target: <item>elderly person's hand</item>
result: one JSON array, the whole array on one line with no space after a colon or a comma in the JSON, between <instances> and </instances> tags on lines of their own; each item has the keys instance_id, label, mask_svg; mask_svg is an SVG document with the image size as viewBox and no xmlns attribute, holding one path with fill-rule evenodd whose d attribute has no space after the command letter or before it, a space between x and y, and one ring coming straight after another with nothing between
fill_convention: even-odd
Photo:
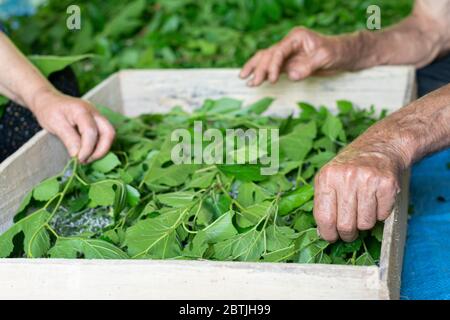
<instances>
[{"instance_id":1,"label":"elderly person's hand","mask_svg":"<svg viewBox=\"0 0 450 320\"><path fill-rule=\"evenodd\" d=\"M390 215L396 196L400 190L400 177L403 171L409 167L416 161L429 154L450 146L450 84L431 93L390 115L370 128L353 142L345 148L330 162L321 169L315 179L314 215L320 235L326 240L332 242L340 238L346 241L353 241L358 236L358 230L367 230L372 228L377 220L382 221Z\"/></svg>"},{"instance_id":2,"label":"elderly person's hand","mask_svg":"<svg viewBox=\"0 0 450 320\"><path fill-rule=\"evenodd\" d=\"M34 113L40 125L49 132L59 137L66 147L71 157L77 156L81 163L86 163L96 160L104 156L108 151L114 139L115 131L111 124L88 102L81 99L71 97L63 94L55 90L46 90L43 92L38 92L33 100L33 105L29 106L30 110Z\"/></svg>"},{"instance_id":3,"label":"elderly person's hand","mask_svg":"<svg viewBox=\"0 0 450 320\"><path fill-rule=\"evenodd\" d=\"M297 81L305 78L319 71L335 70L341 63L341 58L345 57L342 44L339 37L333 37L325 36L304 28L295 28L280 42L267 49L257 52L244 66L240 74L241 78L247 78L252 75L253 77L247 82L251 86L257 86L268 80L273 83L277 81L281 72L285 71L290 79Z\"/></svg>"},{"instance_id":4,"label":"elderly person's hand","mask_svg":"<svg viewBox=\"0 0 450 320\"><path fill-rule=\"evenodd\" d=\"M400 190L400 175L404 162L396 153L382 146L365 148L358 140L355 145L351 145L345 149L335 158L320 170L315 179L314 217L317 223L319 232L322 238L328 241L333 242L340 238L345 241L354 241L358 235L358 230L369 230L373 228L376 222L385 220L391 213L397 194Z\"/></svg>"},{"instance_id":5,"label":"elderly person's hand","mask_svg":"<svg viewBox=\"0 0 450 320\"><path fill-rule=\"evenodd\" d=\"M258 52L245 64L240 73L240 77L245 79L251 77L247 85L258 86L267 80L273 83L277 81L281 73L286 72L290 80L301 80L313 74L326 74L342 70L357 70L379 65L413 64L419 67L427 64L434 60L437 56L450 50L450 21L448 17L450 13L450 2L446 0L416 0L412 14L401 22L389 28L376 32L364 30L351 34L346 34L335 36L326 36L301 27L294 28L284 39L270 47Z\"/></svg>"}]
</instances>

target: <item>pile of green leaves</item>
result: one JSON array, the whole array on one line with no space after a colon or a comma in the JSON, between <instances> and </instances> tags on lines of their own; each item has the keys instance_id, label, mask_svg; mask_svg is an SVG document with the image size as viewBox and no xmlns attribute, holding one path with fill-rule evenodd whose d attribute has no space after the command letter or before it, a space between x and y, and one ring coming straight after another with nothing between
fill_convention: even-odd
<instances>
[{"instance_id":1,"label":"pile of green leaves","mask_svg":"<svg viewBox=\"0 0 450 320\"><path fill-rule=\"evenodd\" d=\"M294 27L303 26L325 33L334 34L366 28L367 10L368 5L379 5L381 9L383 28L398 21L410 12L413 0L372 0L368 1L354 0L202 0L136 0L130 1L108 0L106 6L104 0L79 0L75 2L81 9L81 30L68 30L66 26L66 8L74 3L70 0L48 0L45 5L40 6L32 17L13 17L4 22L12 39L27 54L43 54L64 56L94 53L98 58L76 66L77 72L83 93L116 70L127 68L179 68L202 67L241 67L245 61L259 49L267 47L278 41Z\"/></svg>"},{"instance_id":2,"label":"pile of green leaves","mask_svg":"<svg viewBox=\"0 0 450 320\"><path fill-rule=\"evenodd\" d=\"M348 101L337 101L339 113L336 117L325 107L316 108L306 103L299 103L300 117L280 118L260 115L271 105L272 99L265 98L243 109L239 100L223 98L218 100L208 100L193 113L187 113L177 106L167 114L149 114L134 118L128 118L104 108L100 109L117 128L117 138L111 152L102 159L83 167L73 158L62 173L39 184L24 199L15 218L15 224L0 237L0 257L102 258L185 259L201 259L274 262L327 263L361 265L375 264L379 258L383 225L378 225L371 231L361 233L358 239L350 243L338 242L331 244L318 237L312 213L314 190L312 184L314 174L344 146L384 115L376 116L374 110L358 110ZM174 164L171 160L172 143L170 137L173 130L183 128L192 130L194 121L202 121L203 127L224 130L228 128L279 128L280 170L276 175L262 176L257 165L222 165Z\"/></svg>"}]
</instances>

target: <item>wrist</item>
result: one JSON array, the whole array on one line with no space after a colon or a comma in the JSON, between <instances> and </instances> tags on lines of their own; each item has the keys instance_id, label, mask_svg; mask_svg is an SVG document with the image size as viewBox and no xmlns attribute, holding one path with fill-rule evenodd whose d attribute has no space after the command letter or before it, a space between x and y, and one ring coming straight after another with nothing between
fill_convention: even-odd
<instances>
[{"instance_id":1,"label":"wrist","mask_svg":"<svg viewBox=\"0 0 450 320\"><path fill-rule=\"evenodd\" d=\"M370 134L364 134L347 147L351 148L349 149L358 150L360 155L365 155L377 158L387 168L400 172L412 165L414 154L414 147L407 142L396 138L394 134L389 136L377 134L374 135Z\"/></svg>"},{"instance_id":2,"label":"wrist","mask_svg":"<svg viewBox=\"0 0 450 320\"><path fill-rule=\"evenodd\" d=\"M43 86L33 91L33 93L27 97L23 99L27 107L30 111L36 115L37 115L42 108L42 106L45 106L45 101L47 101L50 97L54 96L57 92L53 87L49 86Z\"/></svg>"},{"instance_id":3,"label":"wrist","mask_svg":"<svg viewBox=\"0 0 450 320\"><path fill-rule=\"evenodd\" d=\"M343 70L355 71L380 65L384 65L383 55L377 43L377 37L373 32L365 31L359 31L354 33L336 36L338 63L340 68Z\"/></svg>"}]
</instances>

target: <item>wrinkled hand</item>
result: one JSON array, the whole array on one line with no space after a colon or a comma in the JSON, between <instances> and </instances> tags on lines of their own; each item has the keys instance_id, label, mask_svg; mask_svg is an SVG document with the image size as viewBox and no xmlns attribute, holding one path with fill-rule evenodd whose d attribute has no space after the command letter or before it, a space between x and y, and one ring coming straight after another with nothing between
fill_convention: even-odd
<instances>
[{"instance_id":1,"label":"wrinkled hand","mask_svg":"<svg viewBox=\"0 0 450 320\"><path fill-rule=\"evenodd\" d=\"M258 86L268 79L270 82L274 83L278 80L280 73L284 71L288 74L289 79L296 81L303 79L319 71L326 71L335 70L338 66L339 60L343 55L340 48L340 37L335 37L325 36L304 28L295 28L280 42L267 49L262 50L256 53L244 66L240 74L240 78L247 78L253 74L253 78L248 81L248 85L253 86Z\"/></svg>"},{"instance_id":2,"label":"wrinkled hand","mask_svg":"<svg viewBox=\"0 0 450 320\"><path fill-rule=\"evenodd\" d=\"M77 98L71 97L55 91L47 91L37 95L33 104L30 108L43 128L59 137L66 147L71 157L77 156L81 163L86 163L96 160L104 156L110 148L115 136L115 131L111 124L88 102Z\"/></svg>"},{"instance_id":3,"label":"wrinkled hand","mask_svg":"<svg viewBox=\"0 0 450 320\"><path fill-rule=\"evenodd\" d=\"M396 196L400 190L399 183L400 162L394 155L381 151L366 151L349 146L334 159L321 169L315 179L314 217L317 223L319 232L322 238L328 241L333 242L340 238L345 241L354 241L358 235L358 230L368 230L374 227L376 222L385 220L390 214L394 204Z\"/></svg>"}]
</instances>

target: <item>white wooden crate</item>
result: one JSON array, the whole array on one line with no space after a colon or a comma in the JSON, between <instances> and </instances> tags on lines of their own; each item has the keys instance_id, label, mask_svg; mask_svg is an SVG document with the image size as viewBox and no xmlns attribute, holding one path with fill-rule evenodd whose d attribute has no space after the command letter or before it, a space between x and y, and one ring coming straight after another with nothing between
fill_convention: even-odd
<instances>
[{"instance_id":1,"label":"white wooden crate","mask_svg":"<svg viewBox=\"0 0 450 320\"><path fill-rule=\"evenodd\" d=\"M338 265L189 261L132 260L120 261L40 259L0 259L0 298L67 298L106 299L110 298L157 299L395 299L399 297L400 277L406 228L409 173L404 173L401 191L392 214L385 224L380 266L346 266ZM113 75L86 94L84 98L131 116L152 112L165 112L175 105L180 105L188 110L201 104L205 98L216 98L227 96L244 100L249 103L267 96L277 98L268 112L284 115L297 111L296 102L302 101L334 107L336 99L349 99L364 108L374 104L378 109L385 108L392 111L408 103L414 96L414 68L405 66L392 67L380 67L355 73L345 73L326 78L312 78L302 82L291 82L283 78L275 85L266 84L259 88L249 88L237 77L238 69L148 70L122 71ZM64 146L53 136L43 130L0 166L0 233L8 228L23 196L38 182L59 172L68 159Z\"/></svg>"}]
</instances>

